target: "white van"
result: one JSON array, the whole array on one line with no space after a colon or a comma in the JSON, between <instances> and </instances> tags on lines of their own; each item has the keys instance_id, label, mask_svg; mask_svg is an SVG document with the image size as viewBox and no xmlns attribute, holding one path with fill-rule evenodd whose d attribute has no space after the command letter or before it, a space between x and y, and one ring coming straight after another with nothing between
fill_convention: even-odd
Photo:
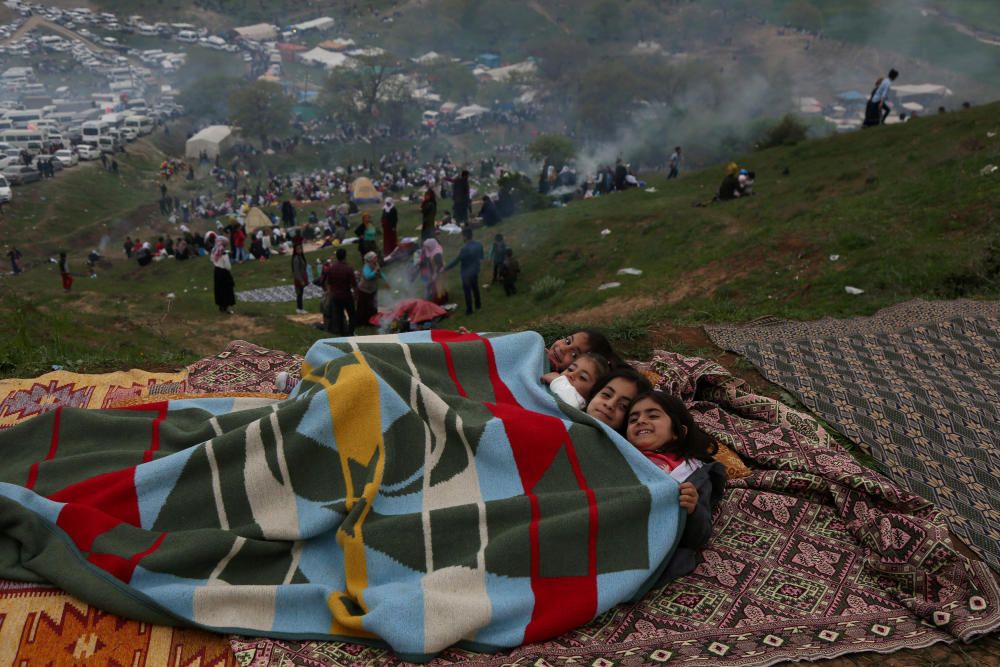
<instances>
[{"instance_id":1,"label":"white van","mask_svg":"<svg viewBox=\"0 0 1000 667\"><path fill-rule=\"evenodd\" d=\"M107 131L110 125L102 121L89 121L82 124L82 142L88 144L98 147L100 138L107 135Z\"/></svg>"},{"instance_id":2,"label":"white van","mask_svg":"<svg viewBox=\"0 0 1000 667\"><path fill-rule=\"evenodd\" d=\"M11 122L13 127L17 129L26 129L29 124L33 124L37 121L43 118L44 112L38 108L31 110L19 110L7 112L5 118Z\"/></svg>"},{"instance_id":3,"label":"white van","mask_svg":"<svg viewBox=\"0 0 1000 667\"><path fill-rule=\"evenodd\" d=\"M185 43L194 43L198 41L198 37L197 33L192 30L180 30L175 36L175 40Z\"/></svg>"},{"instance_id":4,"label":"white van","mask_svg":"<svg viewBox=\"0 0 1000 667\"><path fill-rule=\"evenodd\" d=\"M154 125L151 118L144 116L130 116L125 119L124 127L127 129L133 129L140 135L149 135L153 130Z\"/></svg>"},{"instance_id":5,"label":"white van","mask_svg":"<svg viewBox=\"0 0 1000 667\"><path fill-rule=\"evenodd\" d=\"M115 153L119 145L116 139L112 135L106 134L99 137L97 144L99 151L103 153Z\"/></svg>"}]
</instances>

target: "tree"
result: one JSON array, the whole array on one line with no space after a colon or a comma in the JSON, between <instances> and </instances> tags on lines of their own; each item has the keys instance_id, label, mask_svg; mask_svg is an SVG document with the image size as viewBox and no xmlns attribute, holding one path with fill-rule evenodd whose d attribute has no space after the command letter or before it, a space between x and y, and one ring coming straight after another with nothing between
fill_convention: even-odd
<instances>
[{"instance_id":1,"label":"tree","mask_svg":"<svg viewBox=\"0 0 1000 667\"><path fill-rule=\"evenodd\" d=\"M372 56L357 57L358 63L354 68L334 70L326 81L320 99L320 104L332 117L355 122L366 130L380 113L379 107L385 103L406 101L411 98L404 81L399 75L402 71L395 59L387 54Z\"/></svg>"},{"instance_id":2,"label":"tree","mask_svg":"<svg viewBox=\"0 0 1000 667\"><path fill-rule=\"evenodd\" d=\"M475 95L478 87L478 80L468 68L456 63L447 62L430 66L428 73L428 78L434 91L439 94L445 99L467 104Z\"/></svg>"},{"instance_id":3,"label":"tree","mask_svg":"<svg viewBox=\"0 0 1000 667\"><path fill-rule=\"evenodd\" d=\"M229 97L241 84L241 80L236 78L217 74L213 74L196 80L183 89L178 97L178 101L184 108L186 113L196 120L215 121L224 121L230 117L229 106Z\"/></svg>"},{"instance_id":4,"label":"tree","mask_svg":"<svg viewBox=\"0 0 1000 667\"><path fill-rule=\"evenodd\" d=\"M244 85L234 90L229 97L230 118L233 123L241 128L244 134L259 137L263 146L267 146L269 136L280 136L287 133L293 105L292 99L286 95L278 84L271 82L258 80Z\"/></svg>"},{"instance_id":5,"label":"tree","mask_svg":"<svg viewBox=\"0 0 1000 667\"><path fill-rule=\"evenodd\" d=\"M547 134L542 134L532 141L528 148L529 155L536 160L559 166L565 164L576 155L576 148L571 140L561 135Z\"/></svg>"}]
</instances>

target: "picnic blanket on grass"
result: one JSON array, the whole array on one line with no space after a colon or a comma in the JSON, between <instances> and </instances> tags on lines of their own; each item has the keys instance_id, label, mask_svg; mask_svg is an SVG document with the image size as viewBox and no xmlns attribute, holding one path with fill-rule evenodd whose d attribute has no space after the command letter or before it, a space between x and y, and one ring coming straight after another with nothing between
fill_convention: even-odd
<instances>
[{"instance_id":1,"label":"picnic blanket on grass","mask_svg":"<svg viewBox=\"0 0 1000 667\"><path fill-rule=\"evenodd\" d=\"M982 635L1000 628L1000 589L985 564L962 556L951 542L941 511L882 476L857 464L811 416L749 391L745 383L714 362L658 351L643 369L654 373L659 387L684 399L701 426L741 455L754 473L731 482L714 516L714 535L703 550L703 561L691 574L653 589L638 602L618 605L588 624L553 639L486 656L452 648L436 657L432 665L659 665L702 664L724 667L766 666L786 660L809 661L861 652L892 652L924 648L937 643L976 640L976 644L937 655L942 664L996 654L1000 641ZM333 667L401 664L397 657L381 648L346 642L291 641L236 636L230 640L239 661L244 667L274 667L291 664ZM911 653L898 664L925 663L928 656Z\"/></svg>"},{"instance_id":2,"label":"picnic blanket on grass","mask_svg":"<svg viewBox=\"0 0 1000 667\"><path fill-rule=\"evenodd\" d=\"M582 413L558 403L538 381L546 359L540 336L531 332L487 338L443 332L422 332L396 336L320 341L307 354L300 383L288 399L212 398L167 401L101 411L61 408L0 434L0 574L20 579L44 579L108 611L155 624L189 623L212 630L292 638L335 638L384 643L407 659L424 659L456 643L485 651L553 638L648 590L663 571L684 524L675 483L615 434Z\"/></svg>"},{"instance_id":3,"label":"picnic blanket on grass","mask_svg":"<svg viewBox=\"0 0 1000 667\"><path fill-rule=\"evenodd\" d=\"M765 377L783 387L852 440L865 446L898 485L928 500L943 511L951 529L1000 574L1000 322L1000 301L924 302L920 301L891 307L869 318L754 326L713 328L708 331L714 340L747 357Z\"/></svg>"}]
</instances>

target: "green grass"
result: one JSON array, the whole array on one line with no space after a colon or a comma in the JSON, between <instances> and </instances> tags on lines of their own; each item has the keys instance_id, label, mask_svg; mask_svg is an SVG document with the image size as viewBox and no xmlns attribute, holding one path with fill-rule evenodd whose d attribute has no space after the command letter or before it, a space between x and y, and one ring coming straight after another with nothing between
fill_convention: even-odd
<instances>
[{"instance_id":1,"label":"green grass","mask_svg":"<svg viewBox=\"0 0 1000 667\"><path fill-rule=\"evenodd\" d=\"M979 175L984 164L1000 162L1000 137L986 135L1000 129L1000 104L769 150L737 158L757 172L757 197L699 207L710 199L722 175L718 167L667 182L655 174L647 175L656 193L637 190L519 216L478 235L488 249L494 232L502 232L523 266L519 295L507 299L497 287L484 288L484 310L471 316L456 314L447 324L482 330L537 329L552 337L587 322L603 325L626 353L637 357L651 350L650 326L664 321L685 325L748 320L765 315L802 319L864 315L909 298L997 298L1000 234L996 227L1000 177ZM123 364L139 364L138 354L164 350L188 360L218 350L229 338L243 337L262 344L301 353L320 333L286 318L293 304L240 304L237 319L220 317L211 300L211 268L206 261L164 261L143 269L120 260L120 242L126 232L150 238L169 228L156 211L158 151L148 144L124 157L119 180L95 166L63 172L55 181L18 188L6 218L4 240L20 246L31 269L22 278L0 280L0 317L19 322L18 335L7 337L0 362L6 375L29 375L48 364L91 359L96 368L119 353ZM62 295L57 274L47 258L64 247L80 272L87 250L107 234L112 265L96 279L79 278L71 295ZM290 281L287 257L273 261L235 267L238 290ZM414 205L402 205L400 235L415 235L420 220ZM547 298L532 298L530 286L546 275L564 284ZM457 271L448 277L452 299L462 300ZM446 257L453 257L460 244L458 237L445 237ZM623 266L642 269L642 277L616 275ZM845 293L847 284L866 290L860 297ZM618 289L597 291L599 284L620 281ZM420 292L397 276L402 291ZM165 294L176 296L167 315Z\"/></svg>"}]
</instances>

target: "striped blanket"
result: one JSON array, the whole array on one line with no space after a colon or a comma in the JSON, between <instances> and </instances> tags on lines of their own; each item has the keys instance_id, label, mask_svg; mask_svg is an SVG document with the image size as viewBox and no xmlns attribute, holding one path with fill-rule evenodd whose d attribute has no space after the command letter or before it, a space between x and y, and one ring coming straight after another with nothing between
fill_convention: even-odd
<instances>
[{"instance_id":1,"label":"striped blanket","mask_svg":"<svg viewBox=\"0 0 1000 667\"><path fill-rule=\"evenodd\" d=\"M531 332L490 337L434 331L399 335L319 341L306 355L301 382L287 400L224 398L165 401L112 410L59 409L0 433L0 577L49 581L87 601L115 613L155 623L197 625L214 631L287 638L333 638L385 643L406 659L423 660L454 644L488 651L554 637L649 589L660 575L684 526L675 483L607 428L557 401L538 382L545 358L541 337Z\"/></svg>"}]
</instances>

